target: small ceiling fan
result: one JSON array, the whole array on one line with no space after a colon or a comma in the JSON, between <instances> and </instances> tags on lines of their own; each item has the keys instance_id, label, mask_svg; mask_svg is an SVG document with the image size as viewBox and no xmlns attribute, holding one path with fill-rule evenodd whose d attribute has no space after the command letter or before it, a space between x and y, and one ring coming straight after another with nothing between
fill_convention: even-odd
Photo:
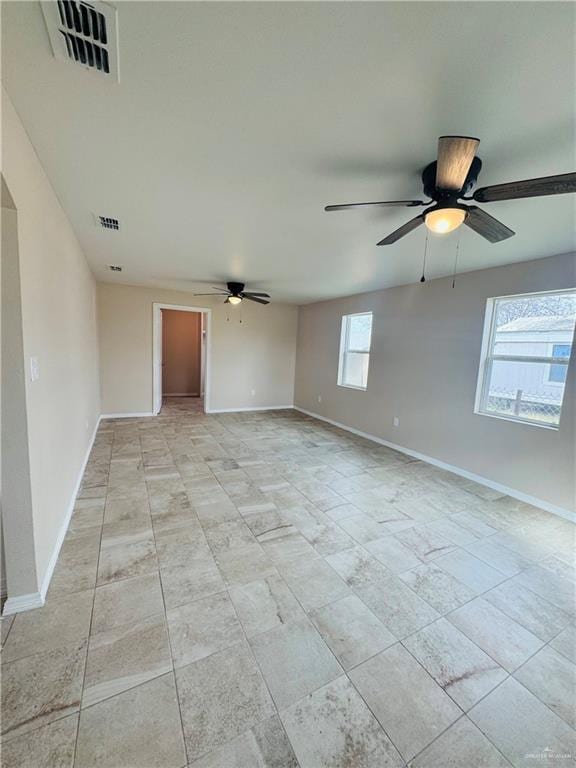
<instances>
[{"instance_id":1,"label":"small ceiling fan","mask_svg":"<svg viewBox=\"0 0 576 768\"><path fill-rule=\"evenodd\" d=\"M475 154L481 140L476 138L456 136L443 136L439 138L437 160L429 164L422 173L423 191L430 201L410 200L358 203L325 206L325 212L365 207L408 207L431 206L380 241L377 245L391 245L424 223L430 230L437 233L447 233L464 224L493 244L513 236L515 232L476 205L461 204L460 200L487 203L514 199L570 193L576 192L576 173L571 173L501 184L477 189L472 196L465 197L475 185L483 163Z\"/></svg>"},{"instance_id":2,"label":"small ceiling fan","mask_svg":"<svg viewBox=\"0 0 576 768\"><path fill-rule=\"evenodd\" d=\"M270 303L267 299L270 299L269 294L261 292L244 292L245 284L236 282L226 282L227 288L213 287L219 293L203 293L193 294L196 296L226 296L225 303L236 305L241 303L245 299L266 305Z\"/></svg>"}]
</instances>

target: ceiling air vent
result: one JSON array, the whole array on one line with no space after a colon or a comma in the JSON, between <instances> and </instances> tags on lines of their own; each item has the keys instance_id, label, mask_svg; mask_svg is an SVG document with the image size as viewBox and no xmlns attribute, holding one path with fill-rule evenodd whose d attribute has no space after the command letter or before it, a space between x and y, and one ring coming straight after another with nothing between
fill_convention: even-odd
<instances>
[{"instance_id":1,"label":"ceiling air vent","mask_svg":"<svg viewBox=\"0 0 576 768\"><path fill-rule=\"evenodd\" d=\"M104 2L87 3L82 0L43 0L42 8L54 54L56 58L75 62L88 69L96 71L119 80L117 36L117 12L114 7Z\"/></svg>"},{"instance_id":2,"label":"ceiling air vent","mask_svg":"<svg viewBox=\"0 0 576 768\"><path fill-rule=\"evenodd\" d=\"M113 218L99 215L97 219L101 227L105 229L118 231L120 227L118 219Z\"/></svg>"}]
</instances>

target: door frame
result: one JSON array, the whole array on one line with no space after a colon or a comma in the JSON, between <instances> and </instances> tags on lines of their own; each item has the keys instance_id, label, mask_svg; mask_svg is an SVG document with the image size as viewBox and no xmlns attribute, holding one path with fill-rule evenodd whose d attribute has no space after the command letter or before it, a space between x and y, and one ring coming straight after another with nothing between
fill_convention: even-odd
<instances>
[{"instance_id":1,"label":"door frame","mask_svg":"<svg viewBox=\"0 0 576 768\"><path fill-rule=\"evenodd\" d=\"M195 307L153 302L153 328L152 351L152 381L153 385L152 398L152 411L155 416L160 412L162 401L162 310L170 310L200 313L206 318L202 318L202 327L205 331L204 340L204 356L205 370L201 372L201 381L204 373L204 413L210 412L211 376L211 309L204 307Z\"/></svg>"}]
</instances>

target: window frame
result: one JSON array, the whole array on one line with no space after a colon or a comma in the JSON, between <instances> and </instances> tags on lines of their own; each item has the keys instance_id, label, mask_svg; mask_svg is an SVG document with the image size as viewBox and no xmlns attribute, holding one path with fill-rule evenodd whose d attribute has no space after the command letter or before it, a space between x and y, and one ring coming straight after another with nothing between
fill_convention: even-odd
<instances>
[{"instance_id":1,"label":"window frame","mask_svg":"<svg viewBox=\"0 0 576 768\"><path fill-rule=\"evenodd\" d=\"M342 315L341 324L339 359L337 381L337 386L360 391L367 391L368 380L372 340L373 320L373 311L350 313ZM367 350L348 349L348 344L350 332L351 317L370 316L371 320L370 325L370 342ZM344 382L344 377L346 370L346 358L348 354L362 354L367 356L368 360L366 379L366 385L362 386L350 384Z\"/></svg>"},{"instance_id":2,"label":"window frame","mask_svg":"<svg viewBox=\"0 0 576 768\"><path fill-rule=\"evenodd\" d=\"M571 359L571 354L566 358L556 358L552 356L525 356L505 354L501 355L490 354L494 347L496 328L496 309L499 301L510 299L516 299L563 294L576 293L576 288L567 288L548 291L539 291L521 294L513 294L487 298L483 329L481 350L474 406L474 414L523 424L544 429L558 431L562 415L564 392L562 394L558 424L546 424L535 420L509 414L501 414L486 410L492 367L495 360L514 362L541 363L552 365L558 364L565 365L567 369Z\"/></svg>"}]
</instances>

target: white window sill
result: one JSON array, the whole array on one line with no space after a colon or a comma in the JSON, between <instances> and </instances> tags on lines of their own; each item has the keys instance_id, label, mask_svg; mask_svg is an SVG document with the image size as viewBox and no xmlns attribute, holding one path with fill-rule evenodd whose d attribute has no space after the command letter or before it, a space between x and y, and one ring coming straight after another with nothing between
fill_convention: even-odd
<instances>
[{"instance_id":1,"label":"white window sill","mask_svg":"<svg viewBox=\"0 0 576 768\"><path fill-rule=\"evenodd\" d=\"M359 391L366 391L368 387L357 386L348 384L338 383L337 382L337 386L344 388L351 389Z\"/></svg>"},{"instance_id":2,"label":"white window sill","mask_svg":"<svg viewBox=\"0 0 576 768\"><path fill-rule=\"evenodd\" d=\"M479 410L475 410L473 414L477 415L497 419L538 428L555 431L558 431L559 425L546 424L535 421L489 412Z\"/></svg>"}]
</instances>

